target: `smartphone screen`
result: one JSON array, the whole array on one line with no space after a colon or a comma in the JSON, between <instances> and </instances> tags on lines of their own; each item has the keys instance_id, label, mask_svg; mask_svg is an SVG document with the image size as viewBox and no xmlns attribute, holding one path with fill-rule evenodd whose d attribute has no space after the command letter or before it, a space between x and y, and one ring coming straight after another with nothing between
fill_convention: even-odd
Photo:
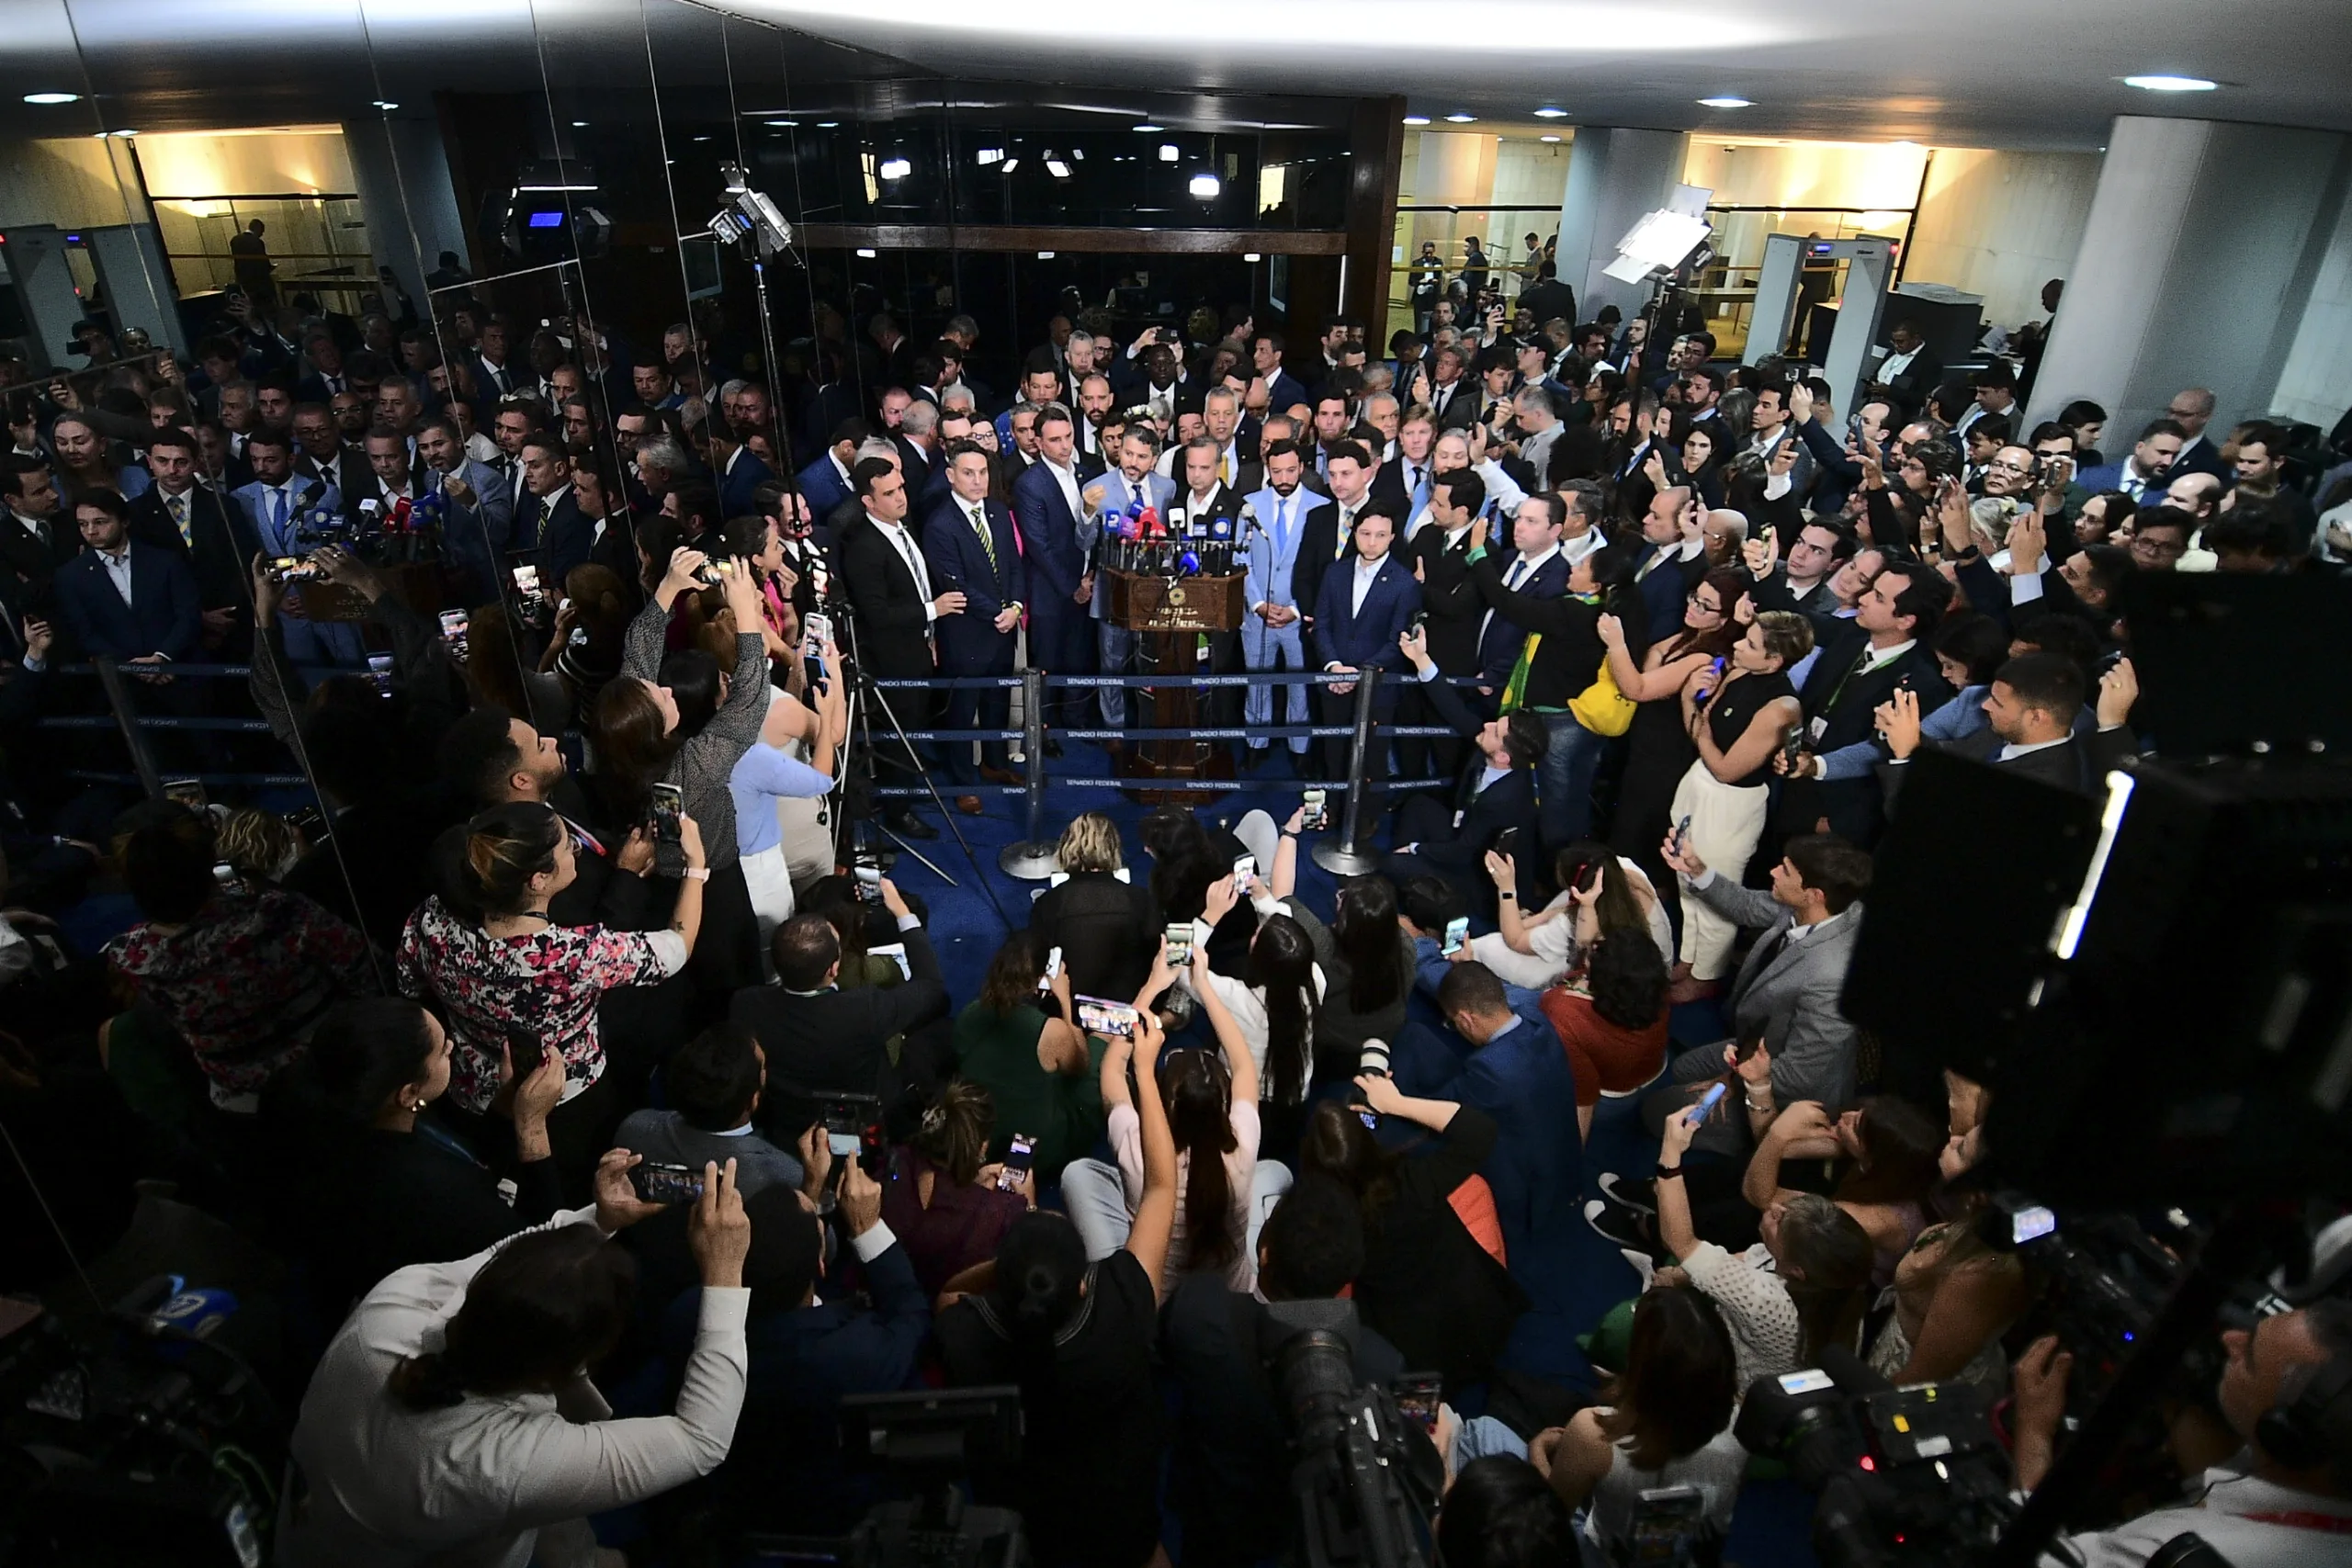
<instances>
[{"instance_id":1,"label":"smartphone screen","mask_svg":"<svg viewBox=\"0 0 2352 1568\"><path fill-rule=\"evenodd\" d=\"M821 658L824 644L831 638L832 633L830 616L821 612L811 612L804 620L804 633L803 657L813 661Z\"/></svg>"},{"instance_id":2,"label":"smartphone screen","mask_svg":"<svg viewBox=\"0 0 2352 1568\"><path fill-rule=\"evenodd\" d=\"M1445 928L1442 951L1444 956L1450 957L1461 951L1466 941L1468 921L1466 917L1457 917L1449 920Z\"/></svg>"},{"instance_id":3,"label":"smartphone screen","mask_svg":"<svg viewBox=\"0 0 2352 1568\"><path fill-rule=\"evenodd\" d=\"M195 810L202 811L208 807L209 801L201 780L194 777L185 777L164 781L164 788L166 797Z\"/></svg>"},{"instance_id":4,"label":"smartphone screen","mask_svg":"<svg viewBox=\"0 0 2352 1568\"><path fill-rule=\"evenodd\" d=\"M826 1133L829 1151L837 1158L862 1156L867 1130L873 1127L878 1135L880 1103L877 1096L837 1095L825 1097L820 1103L820 1121Z\"/></svg>"},{"instance_id":5,"label":"smartphone screen","mask_svg":"<svg viewBox=\"0 0 2352 1568\"><path fill-rule=\"evenodd\" d=\"M466 650L469 627L469 612L460 608L440 611L439 619L442 637L458 657L463 658Z\"/></svg>"},{"instance_id":6,"label":"smartphone screen","mask_svg":"<svg viewBox=\"0 0 2352 1568\"><path fill-rule=\"evenodd\" d=\"M1679 853L1687 853L1689 847L1689 835L1692 818L1690 814L1686 814L1678 820L1675 830L1676 848Z\"/></svg>"},{"instance_id":7,"label":"smartphone screen","mask_svg":"<svg viewBox=\"0 0 2352 1568\"><path fill-rule=\"evenodd\" d=\"M1257 863L1254 855L1246 854L1236 858L1233 863L1233 873L1237 894L1246 897L1253 891L1257 878Z\"/></svg>"},{"instance_id":8,"label":"smartphone screen","mask_svg":"<svg viewBox=\"0 0 2352 1568\"><path fill-rule=\"evenodd\" d=\"M513 579L517 591L527 597L536 598L539 596L538 572L537 566L524 565L513 569Z\"/></svg>"},{"instance_id":9,"label":"smartphone screen","mask_svg":"<svg viewBox=\"0 0 2352 1568\"><path fill-rule=\"evenodd\" d=\"M681 834L681 818L683 815L683 794L680 786L667 784L655 784L651 791L651 823L658 838L676 842Z\"/></svg>"},{"instance_id":10,"label":"smartphone screen","mask_svg":"<svg viewBox=\"0 0 2352 1568\"><path fill-rule=\"evenodd\" d=\"M997 1184L1001 1190L1014 1190L1020 1187L1032 1168L1035 1138L1034 1134L1018 1134L1012 1135Z\"/></svg>"},{"instance_id":11,"label":"smartphone screen","mask_svg":"<svg viewBox=\"0 0 2352 1568\"><path fill-rule=\"evenodd\" d=\"M1192 921L1175 921L1168 924L1165 930L1164 942L1167 963L1172 970L1189 966L1192 958L1193 932Z\"/></svg>"},{"instance_id":12,"label":"smartphone screen","mask_svg":"<svg viewBox=\"0 0 2352 1568\"><path fill-rule=\"evenodd\" d=\"M375 654L368 657L369 674L380 696L388 699L392 696L392 657L388 654Z\"/></svg>"},{"instance_id":13,"label":"smartphone screen","mask_svg":"<svg viewBox=\"0 0 2352 1568\"><path fill-rule=\"evenodd\" d=\"M1328 827L1328 815L1326 807L1326 792L1321 789L1307 789L1303 792L1302 801L1304 812L1303 828L1309 830L1320 830Z\"/></svg>"},{"instance_id":14,"label":"smartphone screen","mask_svg":"<svg viewBox=\"0 0 2352 1568\"><path fill-rule=\"evenodd\" d=\"M881 898L880 888L881 874L878 867L860 863L854 868L861 899L870 902L879 902Z\"/></svg>"},{"instance_id":15,"label":"smartphone screen","mask_svg":"<svg viewBox=\"0 0 2352 1568\"><path fill-rule=\"evenodd\" d=\"M640 1200L651 1203L675 1204L697 1201L703 1192L704 1178L700 1169L682 1165L648 1161L641 1161L628 1170L629 1179Z\"/></svg>"},{"instance_id":16,"label":"smartphone screen","mask_svg":"<svg viewBox=\"0 0 2352 1568\"><path fill-rule=\"evenodd\" d=\"M1075 998L1080 1026L1084 1032L1125 1038L1134 1036L1138 1017L1133 1005L1082 996Z\"/></svg>"},{"instance_id":17,"label":"smartphone screen","mask_svg":"<svg viewBox=\"0 0 2352 1568\"><path fill-rule=\"evenodd\" d=\"M1059 976L1063 958L1063 949L1057 945L1050 950L1044 970L1038 981L1038 989L1042 993L1050 991Z\"/></svg>"}]
</instances>

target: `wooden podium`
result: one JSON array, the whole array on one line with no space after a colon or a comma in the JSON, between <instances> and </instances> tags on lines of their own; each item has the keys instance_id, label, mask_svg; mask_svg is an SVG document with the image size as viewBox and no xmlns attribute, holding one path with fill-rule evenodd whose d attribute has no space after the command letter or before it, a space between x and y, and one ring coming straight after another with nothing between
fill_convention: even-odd
<instances>
[{"instance_id":1,"label":"wooden podium","mask_svg":"<svg viewBox=\"0 0 2352 1568\"><path fill-rule=\"evenodd\" d=\"M1139 728L1177 729L1198 728L1201 693L1188 679L1206 668L1207 634L1238 631L1246 612L1243 575L1170 577L1106 570L1102 578L1108 584L1107 618L1136 634L1136 673L1170 676L1187 682L1181 685L1133 688ZM1198 804L1219 793L1182 788L1182 780L1233 777L1231 750L1212 740L1185 739L1143 740L1126 749L1119 772L1140 784L1125 792L1143 804Z\"/></svg>"}]
</instances>

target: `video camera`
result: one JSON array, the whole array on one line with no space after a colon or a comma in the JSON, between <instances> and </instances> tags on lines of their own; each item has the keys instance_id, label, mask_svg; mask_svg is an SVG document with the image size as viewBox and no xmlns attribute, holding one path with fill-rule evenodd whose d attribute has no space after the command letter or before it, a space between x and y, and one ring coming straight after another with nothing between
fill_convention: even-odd
<instances>
[{"instance_id":1,"label":"video camera","mask_svg":"<svg viewBox=\"0 0 2352 1568\"><path fill-rule=\"evenodd\" d=\"M1841 1347L1826 1351L1821 1368L1756 1380L1747 1392L1734 1434L1750 1451L1785 1462L1797 1483L1822 1496L1814 1521L1814 1544L1825 1568L1871 1568L1901 1555L1905 1562L1973 1563L1982 1561L2018 1510L2010 1498L2009 1461L1992 1428L1986 1394L1960 1385L1922 1384L1899 1389Z\"/></svg>"},{"instance_id":2,"label":"video camera","mask_svg":"<svg viewBox=\"0 0 2352 1568\"><path fill-rule=\"evenodd\" d=\"M1297 1561L1312 1568L1420 1568L1433 1561L1430 1527L1442 1483L1442 1465L1429 1441L1414 1441L1396 1400L1385 1387L1356 1382L1352 1351L1344 1337L1327 1329L1306 1329L1284 1341L1274 1356L1274 1382L1296 1458L1291 1481L1301 1526Z\"/></svg>"}]
</instances>

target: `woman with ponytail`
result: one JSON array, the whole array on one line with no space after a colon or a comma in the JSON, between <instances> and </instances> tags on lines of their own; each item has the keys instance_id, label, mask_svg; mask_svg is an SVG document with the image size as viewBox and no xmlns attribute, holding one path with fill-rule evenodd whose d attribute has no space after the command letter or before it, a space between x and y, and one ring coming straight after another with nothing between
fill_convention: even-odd
<instances>
[{"instance_id":1,"label":"woman with ponytail","mask_svg":"<svg viewBox=\"0 0 2352 1568\"><path fill-rule=\"evenodd\" d=\"M638 1503L709 1473L727 1457L742 1402L747 1362L743 1269L752 1232L734 1183L735 1162L704 1167L702 1193L690 1209L686 1235L702 1281L698 1326L673 1415L616 1421L588 1374L628 1326L636 1283L632 1257L607 1238L659 1208L638 1201L627 1173L638 1156L616 1149L596 1169L596 1202L458 1262L405 1268L376 1286L342 1326L312 1377L291 1442L297 1482L283 1515L276 1561L286 1568L379 1568L427 1562L514 1568L532 1562L586 1563L600 1557L587 1517Z\"/></svg>"},{"instance_id":2,"label":"woman with ponytail","mask_svg":"<svg viewBox=\"0 0 2352 1568\"><path fill-rule=\"evenodd\" d=\"M1286 1167L1259 1158L1261 1138L1259 1070L1238 1025L1208 977L1206 946L1196 942L1192 949L1191 987L1219 1043L1218 1053L1192 1049L1173 1053L1159 1068L1160 1095L1177 1151L1179 1202L1161 1288L1164 1297L1188 1271L1220 1272L1235 1290L1248 1292L1255 1283L1257 1235L1266 1215L1292 1181ZM1102 1088L1117 1170L1092 1159L1074 1161L1063 1173L1064 1201L1093 1259L1115 1250L1148 1193L1139 1109L1128 1093L1124 1067L1104 1057ZM1163 948L1134 1008L1144 1016L1176 979Z\"/></svg>"},{"instance_id":3,"label":"woman with ponytail","mask_svg":"<svg viewBox=\"0 0 2352 1568\"><path fill-rule=\"evenodd\" d=\"M1012 1383L1021 1390L1024 1430L1022 1461L1013 1472L975 1475L977 1499L1021 1511L1038 1568L1141 1568L1159 1549L1159 1485L1165 1419L1153 1372L1159 1294L1178 1202L1178 1160L1153 1066L1165 1041L1154 1014L1142 1010L1134 1039L1109 1039L1103 1076L1118 1076L1122 1100L1131 1056L1144 1190L1123 1247L1092 1262L1076 1227L1064 1216L1041 1210L1019 1217L999 1247L987 1281L941 1312L935 1331L950 1384L966 1387Z\"/></svg>"},{"instance_id":4,"label":"woman with ponytail","mask_svg":"<svg viewBox=\"0 0 2352 1568\"><path fill-rule=\"evenodd\" d=\"M448 1103L480 1146L490 1112L505 1113L511 1092L501 1063L535 1060L544 1047L560 1052L567 1068L561 1101L548 1118L548 1134L567 1191L579 1190L630 1100L602 1082L607 1062L597 1028L596 1007L606 990L657 982L682 970L700 934L705 871L701 835L692 817L680 818L686 868L669 929L646 932L553 925L548 902L574 879L576 848L565 819L542 803L509 802L472 818L450 887L422 905L402 931L397 978L404 994L437 1002L453 1040Z\"/></svg>"}]
</instances>

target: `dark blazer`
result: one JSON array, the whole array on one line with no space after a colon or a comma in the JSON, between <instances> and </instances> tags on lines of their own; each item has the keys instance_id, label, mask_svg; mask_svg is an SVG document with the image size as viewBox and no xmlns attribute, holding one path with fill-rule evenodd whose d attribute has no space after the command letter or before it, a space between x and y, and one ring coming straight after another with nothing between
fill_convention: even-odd
<instances>
[{"instance_id":1,"label":"dark blazer","mask_svg":"<svg viewBox=\"0 0 2352 1568\"><path fill-rule=\"evenodd\" d=\"M2178 457L2165 474L2156 489L2167 488L2174 479L2194 473L2212 474L2229 483L2233 478L2229 465L2224 462L2215 443L2209 437L2202 437L2184 446Z\"/></svg>"},{"instance_id":2,"label":"dark blazer","mask_svg":"<svg viewBox=\"0 0 2352 1568\"><path fill-rule=\"evenodd\" d=\"M921 497L933 476L939 461L936 453L927 453L904 434L894 432L888 437L899 455L905 485L910 497Z\"/></svg>"},{"instance_id":3,"label":"dark blazer","mask_svg":"<svg viewBox=\"0 0 2352 1568\"><path fill-rule=\"evenodd\" d=\"M1987 727L1939 750L2078 794L2103 794L2100 784L2108 772L2135 752L2135 741L2127 727L2105 731L2095 727L2071 733L2058 744L2005 760L1999 758L2005 743ZM1886 807L1891 815L1909 766L1889 761L1877 765Z\"/></svg>"},{"instance_id":4,"label":"dark blazer","mask_svg":"<svg viewBox=\"0 0 2352 1568\"><path fill-rule=\"evenodd\" d=\"M1085 610L1072 600L1087 566L1085 550L1078 536L1078 523L1049 465L1042 461L1033 464L1014 479L1012 510L1021 537L1030 604L1037 614L1049 616L1084 615ZM1081 488L1087 478L1082 464L1073 469Z\"/></svg>"},{"instance_id":5,"label":"dark blazer","mask_svg":"<svg viewBox=\"0 0 2352 1568\"><path fill-rule=\"evenodd\" d=\"M507 1168L518 1185L515 1201L508 1205L499 1191L497 1174L461 1150L447 1134L423 1130L404 1134L367 1127L328 1137L312 1118L296 1135L317 1145L304 1181L294 1185L304 1210L315 1217L320 1250L313 1255L329 1297L339 1308L401 1268L465 1258L553 1215L562 1196L556 1160L546 1158Z\"/></svg>"},{"instance_id":6,"label":"dark blazer","mask_svg":"<svg viewBox=\"0 0 2352 1568\"><path fill-rule=\"evenodd\" d=\"M934 626L941 673L960 675L1011 671L1019 630L999 633L992 623L1007 605L1025 599L1025 584L1010 510L993 500L983 503L994 548L993 558L969 521L961 501L952 495L933 507L921 543L936 592L958 589L967 596L964 612L940 619Z\"/></svg>"},{"instance_id":7,"label":"dark blazer","mask_svg":"<svg viewBox=\"0 0 2352 1568\"><path fill-rule=\"evenodd\" d=\"M1476 672L1499 694L1518 660L1532 625L1527 619L1537 602L1555 601L1565 595L1570 569L1565 557L1556 553L1523 579L1512 591L1501 586L1516 556L1506 547L1498 553L1491 545L1485 558L1471 569L1472 580L1479 586L1485 606L1495 611L1490 620L1481 614L1485 627L1476 643Z\"/></svg>"},{"instance_id":8,"label":"dark blazer","mask_svg":"<svg viewBox=\"0 0 2352 1568\"><path fill-rule=\"evenodd\" d=\"M1953 695L1931 650L1917 643L1892 663L1862 674L1851 673L1865 649L1849 642L1817 659L1799 695L1804 708L1808 750L1823 754L1873 737L1875 710L1902 684L1917 694L1923 717ZM1842 780L1792 779L1782 789L1779 819L1787 832L1812 831L1818 818L1826 818L1832 830L1866 848L1874 840L1883 820L1883 802L1878 779L1869 776Z\"/></svg>"},{"instance_id":9,"label":"dark blazer","mask_svg":"<svg viewBox=\"0 0 2352 1568\"><path fill-rule=\"evenodd\" d=\"M899 549L862 513L842 536L833 553L856 620L856 654L869 674L886 678L928 678L934 672L926 603L920 585ZM944 591L934 582L933 595Z\"/></svg>"},{"instance_id":10,"label":"dark blazer","mask_svg":"<svg viewBox=\"0 0 2352 1568\"><path fill-rule=\"evenodd\" d=\"M1409 1369L1441 1371L1451 1382L1484 1382L1530 1300L1503 1265L1476 1243L1449 1202L1451 1193L1489 1164L1500 1134L1496 1122L1481 1107L1464 1103L1444 1132L1428 1140L1431 1146L1421 1156L1404 1160L1396 1169L1396 1191L1367 1229L1365 1264L1355 1280L1353 1295L1365 1323L1394 1343Z\"/></svg>"},{"instance_id":11,"label":"dark blazer","mask_svg":"<svg viewBox=\"0 0 2352 1568\"><path fill-rule=\"evenodd\" d=\"M829 451L799 470L797 477L800 492L807 500L813 518L822 518L838 507L853 499L852 491L836 470Z\"/></svg>"},{"instance_id":12,"label":"dark blazer","mask_svg":"<svg viewBox=\"0 0 2352 1568\"><path fill-rule=\"evenodd\" d=\"M1452 385L1450 389L1442 389L1434 382L1433 372L1430 382L1430 402L1436 414L1436 423L1440 432L1466 429L1477 422L1484 391L1476 378L1466 370ZM1444 399L1442 408L1437 402L1442 391Z\"/></svg>"},{"instance_id":13,"label":"dark blazer","mask_svg":"<svg viewBox=\"0 0 2352 1568\"><path fill-rule=\"evenodd\" d=\"M1532 309L1538 329L1555 317L1576 326L1576 297L1572 287L1555 277L1550 279L1540 279L1521 292L1516 302L1517 308Z\"/></svg>"},{"instance_id":14,"label":"dark blazer","mask_svg":"<svg viewBox=\"0 0 2352 1568\"><path fill-rule=\"evenodd\" d=\"M0 514L0 566L13 571L28 583L44 583L82 552L81 539L74 519L62 506L58 513L40 521L48 535L46 545L17 513Z\"/></svg>"},{"instance_id":15,"label":"dark blazer","mask_svg":"<svg viewBox=\"0 0 2352 1568\"><path fill-rule=\"evenodd\" d=\"M1671 628L1681 625L1688 593L1704 575L1708 566L1703 549L1690 558L1660 561L1639 579L1636 588L1644 603L1651 627ZM1645 543L1645 550L1635 566L1639 573L1660 553L1657 547Z\"/></svg>"},{"instance_id":16,"label":"dark blazer","mask_svg":"<svg viewBox=\"0 0 2352 1568\"><path fill-rule=\"evenodd\" d=\"M594 522L579 512L576 491L567 487L550 513L543 499L527 491L516 500L509 543L511 551L527 554L538 570L542 592L551 598L560 594L566 576L572 568L588 562L595 541Z\"/></svg>"},{"instance_id":17,"label":"dark blazer","mask_svg":"<svg viewBox=\"0 0 2352 1568\"><path fill-rule=\"evenodd\" d=\"M531 390L537 379L526 366L516 365L510 356L505 364L495 367L484 356L477 353L471 355L472 363L469 367L475 379L478 403L494 408L501 398L510 392ZM505 380L503 389L499 381L502 375ZM478 422L486 424L487 420Z\"/></svg>"},{"instance_id":18,"label":"dark blazer","mask_svg":"<svg viewBox=\"0 0 2352 1568\"><path fill-rule=\"evenodd\" d=\"M1131 1000L1147 978L1164 933L1159 909L1146 885L1123 883L1109 872L1079 873L1042 893L1032 907L1029 927L1040 950L1061 946L1074 993L1121 1001Z\"/></svg>"},{"instance_id":19,"label":"dark blazer","mask_svg":"<svg viewBox=\"0 0 2352 1568\"><path fill-rule=\"evenodd\" d=\"M201 627L200 597L193 570L183 554L134 542L130 546L134 606L124 604L94 550L85 550L57 573L53 583L58 605L69 634L84 654L126 660L159 652L175 660L186 660L196 651Z\"/></svg>"},{"instance_id":20,"label":"dark blazer","mask_svg":"<svg viewBox=\"0 0 2352 1568\"><path fill-rule=\"evenodd\" d=\"M1361 668L1377 668L1393 676L1408 666L1397 642L1422 602L1419 585L1393 549L1383 560L1367 590L1361 611L1352 606L1355 558L1351 557L1343 570L1326 573L1317 597L1312 635L1316 657L1321 664L1340 663ZM1391 683L1379 694L1393 703L1395 689Z\"/></svg>"},{"instance_id":21,"label":"dark blazer","mask_svg":"<svg viewBox=\"0 0 2352 1568\"><path fill-rule=\"evenodd\" d=\"M1356 556L1351 536L1343 537L1340 526L1340 504L1329 497L1329 491L1316 485L1311 472L1302 488L1326 497L1326 503L1312 505L1298 522L1299 536L1292 576L1294 603L1311 616L1320 605L1322 584L1336 564L1351 564Z\"/></svg>"},{"instance_id":22,"label":"dark blazer","mask_svg":"<svg viewBox=\"0 0 2352 1568\"><path fill-rule=\"evenodd\" d=\"M1581 1140L1577 1120L1575 1083L1558 1032L1540 1014L1532 1020L1521 1017L1516 1026L1473 1052L1457 1077L1431 1097L1481 1109L1494 1120L1501 1134L1483 1170L1493 1194L1509 1250L1514 1255L1530 1256L1536 1238L1553 1238L1577 1216L1581 1189Z\"/></svg>"},{"instance_id":23,"label":"dark blazer","mask_svg":"<svg viewBox=\"0 0 2352 1568\"><path fill-rule=\"evenodd\" d=\"M896 1392L910 1385L931 1325L931 1306L903 1245L893 1244L860 1268L869 1305L838 1275L818 1281L819 1301L807 1306L754 1309L744 1326L749 1359L742 1408L727 1461L704 1486L722 1498L727 1515L776 1529L823 1531L848 1530L874 1500L869 1472L844 1461L841 1447L839 1404L844 1395ZM683 1374L698 1326L701 1292L697 1286L682 1293L662 1316L662 1343L673 1381Z\"/></svg>"},{"instance_id":24,"label":"dark blazer","mask_svg":"<svg viewBox=\"0 0 2352 1568\"><path fill-rule=\"evenodd\" d=\"M1461 818L1449 839L1420 839L1415 855L1458 878L1474 878L1484 875L1484 855L1506 830L1519 829L1518 844L1532 846L1540 840L1540 813L1533 769L1515 769L1481 790L1478 786L1487 764L1484 752L1474 750L1454 788L1453 803ZM1484 725L1455 686L1442 677L1419 683L1438 719L1466 739L1474 740ZM1531 896L1541 880L1536 856L1521 856L1520 884L1522 897Z\"/></svg>"},{"instance_id":25,"label":"dark blazer","mask_svg":"<svg viewBox=\"0 0 2352 1568\"><path fill-rule=\"evenodd\" d=\"M1905 420L1915 417L1923 407L1927 399L1944 379L1944 366L1930 350L1923 346L1904 371L1892 378L1880 383Z\"/></svg>"},{"instance_id":26,"label":"dark blazer","mask_svg":"<svg viewBox=\"0 0 2352 1568\"><path fill-rule=\"evenodd\" d=\"M889 1038L946 1015L949 1001L937 958L925 931L919 925L900 932L912 978L894 987L861 986L800 997L775 986L750 986L734 994L729 1016L752 1030L766 1055L769 1093L763 1096L760 1119L771 1140L786 1149L815 1119L814 1097L833 1093L881 1094L887 1105L897 1100L901 1081L884 1047Z\"/></svg>"},{"instance_id":27,"label":"dark blazer","mask_svg":"<svg viewBox=\"0 0 2352 1568\"><path fill-rule=\"evenodd\" d=\"M723 473L714 472L713 477L718 488L723 518L752 514L758 511L752 495L759 485L775 477L773 469L749 448L740 448L729 468Z\"/></svg>"},{"instance_id":28,"label":"dark blazer","mask_svg":"<svg viewBox=\"0 0 2352 1568\"><path fill-rule=\"evenodd\" d=\"M1306 384L1284 369L1278 368L1274 376L1268 379L1269 409L1272 413L1282 414L1294 405L1311 402L1310 389Z\"/></svg>"},{"instance_id":29,"label":"dark blazer","mask_svg":"<svg viewBox=\"0 0 2352 1568\"><path fill-rule=\"evenodd\" d=\"M211 608L247 606L249 563L260 547L242 508L233 506L219 492L200 484L189 491L190 537L184 539L169 513L162 490L153 488L130 503L130 537L136 542L175 551L191 561L202 605Z\"/></svg>"}]
</instances>

